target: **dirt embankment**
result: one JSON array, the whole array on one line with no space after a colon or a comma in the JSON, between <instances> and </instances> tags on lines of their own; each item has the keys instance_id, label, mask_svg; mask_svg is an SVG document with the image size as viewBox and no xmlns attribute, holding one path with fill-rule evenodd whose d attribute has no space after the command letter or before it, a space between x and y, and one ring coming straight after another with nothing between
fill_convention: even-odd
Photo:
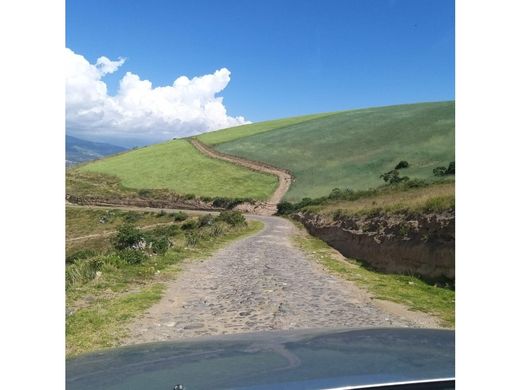
<instances>
[{"instance_id":1,"label":"dirt embankment","mask_svg":"<svg viewBox=\"0 0 520 390\"><path fill-rule=\"evenodd\" d=\"M274 175L278 177L278 187L267 202L259 202L255 205L243 206L243 210L251 213L263 215L272 215L276 213L277 209L277 205L282 199L288 190L292 182L293 178L292 174L287 170L282 169L260 162L245 159L220 152L213 149L196 139L190 139L190 143L198 150L209 157L227 161L244 167L251 170Z\"/></svg>"},{"instance_id":2,"label":"dirt embankment","mask_svg":"<svg viewBox=\"0 0 520 390\"><path fill-rule=\"evenodd\" d=\"M377 270L384 272L416 275L424 279L432 281L447 281L454 282L455 276L455 212L446 212L439 214L410 214L363 216L342 216L336 219L314 214L297 213L296 219L303 223L309 232L323 240L347 257L361 260Z\"/></svg>"},{"instance_id":3,"label":"dirt embankment","mask_svg":"<svg viewBox=\"0 0 520 390\"><path fill-rule=\"evenodd\" d=\"M197 210L220 211L225 209L212 206L211 202L207 202L197 199L183 199L178 197L174 197L162 199L155 199L136 197L128 197L124 198L92 196L78 196L67 194L66 197L66 201L72 204L87 206L125 206L151 208L164 209L178 209Z\"/></svg>"}]
</instances>

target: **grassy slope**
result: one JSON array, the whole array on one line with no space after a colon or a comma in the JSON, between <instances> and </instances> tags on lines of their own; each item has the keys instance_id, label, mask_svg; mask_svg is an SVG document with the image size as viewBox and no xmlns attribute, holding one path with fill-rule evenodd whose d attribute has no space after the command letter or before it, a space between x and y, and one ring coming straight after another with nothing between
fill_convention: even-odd
<instances>
[{"instance_id":1,"label":"grassy slope","mask_svg":"<svg viewBox=\"0 0 520 390\"><path fill-rule=\"evenodd\" d=\"M411 166L401 174L416 178L433 178L432 169L437 166L447 166L449 162L454 160L454 102L439 102L374 108L341 112L278 127L272 124L265 127L270 129L263 132L262 123L248 126L256 126L256 131L248 131L246 126L224 130L199 137L203 142L214 143L231 140L215 146L220 151L260 161L291 170L297 178L286 196L286 200L293 201L306 197L317 197L328 194L333 187L359 189L375 187L383 183L378 175L391 169L401 160L407 160Z\"/></svg>"},{"instance_id":2,"label":"grassy slope","mask_svg":"<svg viewBox=\"0 0 520 390\"><path fill-rule=\"evenodd\" d=\"M269 131L304 122L309 120L326 117L334 113L321 113L319 114L314 114L267 121L240 126L235 127L219 131L209 132L196 137L204 143L210 145L214 145L232 141L241 138Z\"/></svg>"},{"instance_id":3,"label":"grassy slope","mask_svg":"<svg viewBox=\"0 0 520 390\"><path fill-rule=\"evenodd\" d=\"M112 175L120 177L122 186L139 189L169 189L181 194L187 194L192 193L199 196L250 197L258 199L268 199L277 186L277 180L274 176L251 171L232 164L203 156L185 140L178 140L150 146L81 166L79 170L85 172L94 172Z\"/></svg>"},{"instance_id":4,"label":"grassy slope","mask_svg":"<svg viewBox=\"0 0 520 390\"><path fill-rule=\"evenodd\" d=\"M339 211L345 215L366 215L378 211L386 213L419 212L441 212L455 208L455 182L442 182L433 184L420 188L411 188L406 190L387 188L381 188L379 192L371 196L366 196L356 200L329 200L319 205L305 206L302 210L333 217Z\"/></svg>"}]
</instances>

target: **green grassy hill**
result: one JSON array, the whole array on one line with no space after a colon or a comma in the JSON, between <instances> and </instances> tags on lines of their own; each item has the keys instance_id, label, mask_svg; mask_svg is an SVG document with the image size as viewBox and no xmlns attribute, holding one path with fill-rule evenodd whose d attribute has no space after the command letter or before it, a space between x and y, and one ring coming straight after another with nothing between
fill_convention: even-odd
<instances>
[{"instance_id":1,"label":"green grassy hill","mask_svg":"<svg viewBox=\"0 0 520 390\"><path fill-rule=\"evenodd\" d=\"M296 178L285 198L295 202L305 197L317 197L329 194L333 188L366 189L384 184L379 175L392 169L401 159L410 162L410 167L401 173L412 178L435 179L431 170L438 166L447 166L450 161L454 161L454 118L455 102L439 102L383 107L310 115L251 124L208 133L198 136L201 141L223 152L259 161L290 170ZM86 164L78 168L80 172L93 172L111 175L119 178L124 187L136 189L168 189L178 193L212 197L250 197L263 200L268 199L276 187L277 182L274 176L259 173L202 155L186 140L181 139L139 149Z\"/></svg>"},{"instance_id":2,"label":"green grassy hill","mask_svg":"<svg viewBox=\"0 0 520 390\"><path fill-rule=\"evenodd\" d=\"M180 194L194 194L198 196L219 197L252 197L258 199L268 199L277 186L277 178L271 175L258 173L226 162L206 157L201 154L186 140L176 140L139 149L93 162L82 166L78 168L80 172L94 172L119 177L123 186L136 189L168 189Z\"/></svg>"},{"instance_id":3,"label":"green grassy hill","mask_svg":"<svg viewBox=\"0 0 520 390\"><path fill-rule=\"evenodd\" d=\"M296 179L286 196L288 201L295 201L305 197L317 197L328 194L335 187L361 189L380 186L383 182L378 175L392 169L401 159L410 162L410 167L401 173L411 178L434 179L432 169L438 166L446 166L455 159L455 120L455 102L437 102L372 108L309 116L252 124L205 134L197 137L203 142L213 145L219 151L271 164L292 171Z\"/></svg>"}]
</instances>

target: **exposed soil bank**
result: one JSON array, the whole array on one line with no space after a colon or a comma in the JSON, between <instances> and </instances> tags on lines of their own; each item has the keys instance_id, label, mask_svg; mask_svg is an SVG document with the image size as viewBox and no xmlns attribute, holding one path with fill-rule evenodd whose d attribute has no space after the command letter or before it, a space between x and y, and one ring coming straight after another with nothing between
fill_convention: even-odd
<instances>
[{"instance_id":1,"label":"exposed soil bank","mask_svg":"<svg viewBox=\"0 0 520 390\"><path fill-rule=\"evenodd\" d=\"M310 233L326 242L346 257L358 259L366 263L378 271L390 273L409 274L417 276L429 281L446 280L454 283L455 275L455 211L438 214L408 214L365 216L342 216L334 219L320 215L305 213L299 213L294 216L298 221L302 222Z\"/></svg>"}]
</instances>

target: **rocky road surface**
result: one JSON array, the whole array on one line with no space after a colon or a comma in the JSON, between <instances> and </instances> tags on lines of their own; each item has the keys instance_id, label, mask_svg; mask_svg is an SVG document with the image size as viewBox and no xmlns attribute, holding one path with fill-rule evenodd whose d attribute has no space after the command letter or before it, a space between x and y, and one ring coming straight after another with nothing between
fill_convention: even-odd
<instances>
[{"instance_id":1,"label":"rocky road surface","mask_svg":"<svg viewBox=\"0 0 520 390\"><path fill-rule=\"evenodd\" d=\"M298 328L421 326L416 323L385 311L371 301L367 294L352 284L329 274L301 251L292 245L290 236L296 229L291 222L281 218L265 216L253 216L248 218L260 220L265 224L264 229L256 234L234 242L203 261L188 262L176 279L168 283L167 290L161 301L152 307L140 318L130 326L130 335L125 344L170 340L201 335L211 335Z\"/></svg>"}]
</instances>

